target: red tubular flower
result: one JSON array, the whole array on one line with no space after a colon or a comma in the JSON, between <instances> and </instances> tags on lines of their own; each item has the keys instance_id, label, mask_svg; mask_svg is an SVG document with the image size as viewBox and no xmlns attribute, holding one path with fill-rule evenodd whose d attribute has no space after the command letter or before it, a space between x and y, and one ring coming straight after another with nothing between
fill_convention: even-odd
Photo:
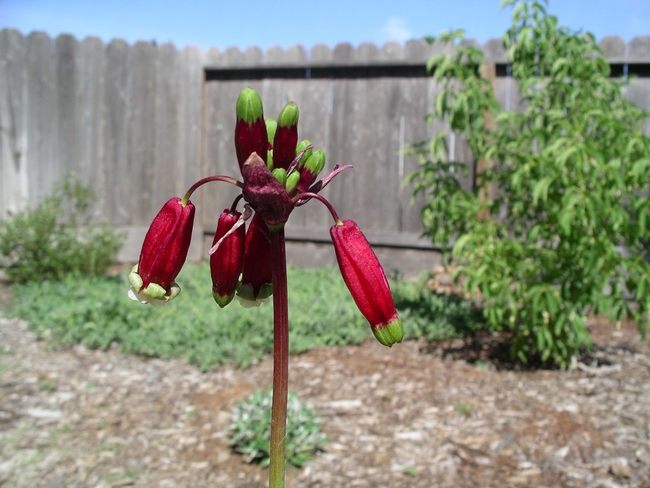
<instances>
[{"instance_id":1,"label":"red tubular flower","mask_svg":"<svg viewBox=\"0 0 650 488\"><path fill-rule=\"evenodd\" d=\"M234 137L237 157L240 168L240 171L244 163L252 153L257 153L262 160L266 163L269 143L266 124L263 115L263 108L261 99L258 93L250 87L246 87L239 95L236 105L236 112L237 118Z\"/></svg>"},{"instance_id":2,"label":"red tubular flower","mask_svg":"<svg viewBox=\"0 0 650 488\"><path fill-rule=\"evenodd\" d=\"M244 263L242 273L242 283L237 292L238 297L243 306L258 306L272 294L272 260L270 234L268 226L257 212L251 220L245 239L245 248Z\"/></svg>"},{"instance_id":3,"label":"red tubular flower","mask_svg":"<svg viewBox=\"0 0 650 488\"><path fill-rule=\"evenodd\" d=\"M299 117L299 113L297 105L293 102L288 102L283 108L280 113L277 120L277 127L274 135L273 148L273 168L279 168L288 169L294 158L298 137L297 125Z\"/></svg>"},{"instance_id":4,"label":"red tubular flower","mask_svg":"<svg viewBox=\"0 0 650 488\"><path fill-rule=\"evenodd\" d=\"M213 242L213 246L223 239L216 251L210 257L210 267L213 286L212 290L214 301L222 308L231 302L237 288L244 261L245 228L242 224L232 232L233 227L241 219L241 213L235 210L225 209L219 218Z\"/></svg>"},{"instance_id":5,"label":"red tubular flower","mask_svg":"<svg viewBox=\"0 0 650 488\"><path fill-rule=\"evenodd\" d=\"M377 340L382 344L390 347L397 342L401 342L403 337L403 326L395 308L388 281L381 265L367 240L355 222L351 220L346 220L331 227L330 232L333 242L340 270L345 282L362 314L366 317Z\"/></svg>"},{"instance_id":6,"label":"red tubular flower","mask_svg":"<svg viewBox=\"0 0 650 488\"><path fill-rule=\"evenodd\" d=\"M154 219L145 237L138 264L133 269L129 276L132 289L130 293L131 298L147 303L153 300L168 302L180 293L180 288L174 281L181 269L186 259L191 240L195 209L194 205L189 201L184 205L179 197L175 197L166 202Z\"/></svg>"}]
</instances>

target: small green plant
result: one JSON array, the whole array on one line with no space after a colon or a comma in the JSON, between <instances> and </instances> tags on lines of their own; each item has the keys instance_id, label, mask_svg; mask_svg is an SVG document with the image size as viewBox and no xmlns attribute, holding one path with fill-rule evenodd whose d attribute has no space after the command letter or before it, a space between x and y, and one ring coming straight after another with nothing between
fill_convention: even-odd
<instances>
[{"instance_id":1,"label":"small green plant","mask_svg":"<svg viewBox=\"0 0 650 488\"><path fill-rule=\"evenodd\" d=\"M403 469L402 473L405 475L414 477L417 476L418 468L417 466L411 466Z\"/></svg>"},{"instance_id":2,"label":"small green plant","mask_svg":"<svg viewBox=\"0 0 650 488\"><path fill-rule=\"evenodd\" d=\"M0 263L11 280L20 283L43 280L60 280L67 274L86 275L97 275L103 273L108 266L116 261L116 257L125 237L119 234L109 225L89 225L89 212L98 195L76 179L68 178L56 187L53 193L45 198L42 203L35 208L19 212L0 222Z\"/></svg>"},{"instance_id":3,"label":"small green plant","mask_svg":"<svg viewBox=\"0 0 650 488\"><path fill-rule=\"evenodd\" d=\"M477 369L482 370L488 370L490 366L490 364L488 361L480 360L476 360L474 364Z\"/></svg>"},{"instance_id":4,"label":"small green plant","mask_svg":"<svg viewBox=\"0 0 650 488\"><path fill-rule=\"evenodd\" d=\"M629 81L609 79L610 69L592 34L571 31L546 12L540 0L503 0L502 5L513 6L511 27L502 38L524 107L518 113L502 109L488 80L481 76L484 60L481 49L462 43L463 31L444 33L438 39L452 46L452 53L433 56L428 65L441 86L431 118L445 120L453 132L464 135L477 167L475 189L467 190L460 185L459 174L468 170L465 163L451 160L444 130L431 140L412 146L411 153L419 157L421 168L410 176L415 192L426 199L421 215L426 235L443 247L447 259L458 263L454 277L463 277L467 288L480 302L489 325L496 330L511 329L514 333L513 353L525 363L531 356L566 367L581 348L591 346L585 318L591 313L604 314L617 321L629 318L636 320L644 336L650 307L650 263L644 260L650 240L650 139L642 132L649 115L624 97L623 88Z\"/></svg>"},{"instance_id":5,"label":"small green plant","mask_svg":"<svg viewBox=\"0 0 650 488\"><path fill-rule=\"evenodd\" d=\"M270 445L272 388L266 393L262 390L256 390L246 402L238 402L233 410L233 420L230 428L233 432L230 441L237 451L248 456L248 462L258 461L262 466L268 466L270 459ZM313 456L328 440L320 431L322 418L316 415L315 408L309 408L299 401L296 393L290 393L288 397L287 412L286 453L286 462L297 467L301 466Z\"/></svg>"},{"instance_id":6,"label":"small green plant","mask_svg":"<svg viewBox=\"0 0 650 488\"><path fill-rule=\"evenodd\" d=\"M469 415L470 414L472 410L471 406L470 406L466 404L458 404L454 406L454 411L460 413L467 415Z\"/></svg>"},{"instance_id":7,"label":"small green plant","mask_svg":"<svg viewBox=\"0 0 650 488\"><path fill-rule=\"evenodd\" d=\"M51 381L45 380L40 382L39 387L40 391L52 392L56 390L58 386L57 383Z\"/></svg>"}]
</instances>

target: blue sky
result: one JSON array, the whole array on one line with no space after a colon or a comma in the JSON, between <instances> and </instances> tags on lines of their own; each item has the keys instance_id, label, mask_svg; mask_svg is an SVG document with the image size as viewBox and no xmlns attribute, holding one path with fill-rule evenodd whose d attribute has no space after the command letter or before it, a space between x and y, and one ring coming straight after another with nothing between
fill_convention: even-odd
<instances>
[{"instance_id":1,"label":"blue sky","mask_svg":"<svg viewBox=\"0 0 650 488\"><path fill-rule=\"evenodd\" d=\"M34 30L44 31L53 36L63 33L70 33L81 39L89 35L97 36L106 41L120 37L131 43L141 40L155 40L159 43L172 42L178 47L196 45L203 49L213 46L223 50L232 45L244 49L250 46L258 46L264 49L277 44L286 48L293 44L301 44L308 48L320 42L333 46L341 42L349 42L356 46L366 40L381 45L390 40L403 42L411 38L433 35L450 28L464 28L468 37L484 42L491 37L500 37L510 23L509 10L500 11L499 0L384 0L365 1L345 0L291 0L287 1L249 0L245 1L197 0L172 1L168 0L0 0L0 27L13 27L26 34ZM572 28L592 31L598 39L615 33L628 41L638 35L650 35L650 0L550 0L549 10L559 17L560 23Z\"/></svg>"}]
</instances>

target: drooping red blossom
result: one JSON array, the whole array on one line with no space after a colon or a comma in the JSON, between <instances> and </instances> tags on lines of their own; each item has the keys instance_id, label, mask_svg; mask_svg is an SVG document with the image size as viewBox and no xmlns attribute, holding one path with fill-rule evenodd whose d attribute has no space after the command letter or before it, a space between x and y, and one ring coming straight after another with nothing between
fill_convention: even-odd
<instances>
[{"instance_id":1,"label":"drooping red blossom","mask_svg":"<svg viewBox=\"0 0 650 488\"><path fill-rule=\"evenodd\" d=\"M166 202L154 219L145 237L137 267L134 271L139 278L134 277L136 282L131 281L136 293L145 295L150 298L167 300L173 298L171 288L185 261L190 247L195 210L194 206L190 200L184 205L179 197L175 197Z\"/></svg>"},{"instance_id":2,"label":"drooping red blossom","mask_svg":"<svg viewBox=\"0 0 650 488\"><path fill-rule=\"evenodd\" d=\"M238 285L244 262L245 240L245 226L241 225L231 232L233 228L239 221L242 214L235 210L225 209L219 217L213 242L213 246L222 240L218 248L210 257L210 267L213 286L212 291L214 300L223 308L232 301Z\"/></svg>"},{"instance_id":3,"label":"drooping red blossom","mask_svg":"<svg viewBox=\"0 0 650 488\"><path fill-rule=\"evenodd\" d=\"M245 245L244 264L242 272L242 282L236 295L246 302L250 302L254 303L267 298L272 294L272 259L270 233L267 225L264 221L260 214L256 213L251 220L245 238Z\"/></svg>"},{"instance_id":4,"label":"drooping red blossom","mask_svg":"<svg viewBox=\"0 0 650 488\"><path fill-rule=\"evenodd\" d=\"M397 342L401 342L403 337L403 326L395 308L387 278L381 265L366 238L356 223L351 220L344 220L331 227L330 232L333 242L339 267L345 282L353 297L355 302L362 313L370 323L372 331L379 342L389 347Z\"/></svg>"},{"instance_id":5,"label":"drooping red blossom","mask_svg":"<svg viewBox=\"0 0 650 488\"><path fill-rule=\"evenodd\" d=\"M252 153L257 153L262 160L266 163L269 143L266 124L264 120L262 101L256 91L251 88L247 87L239 95L236 105L236 115L237 117L234 137L237 159L241 170L243 164Z\"/></svg>"}]
</instances>

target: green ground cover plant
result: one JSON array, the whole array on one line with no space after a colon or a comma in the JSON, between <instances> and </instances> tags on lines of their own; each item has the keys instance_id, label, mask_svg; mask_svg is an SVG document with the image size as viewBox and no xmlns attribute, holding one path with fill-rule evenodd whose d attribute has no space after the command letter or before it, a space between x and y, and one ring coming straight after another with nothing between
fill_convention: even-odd
<instances>
[{"instance_id":1,"label":"green ground cover plant","mask_svg":"<svg viewBox=\"0 0 650 488\"><path fill-rule=\"evenodd\" d=\"M446 120L452 131L465 137L475 162L484 165L471 191L462 189L458 176L469 169L464 162L450 160L446 133L442 131L430 141L413 145L410 152L420 159L420 168L410 176L415 192L426 199L421 215L426 235L442 247L448 260L457 262L455 277L462 278L468 291L481 303L489 325L496 330L511 329L515 334L514 352L523 362L533 356L565 368L582 347L591 346L585 318L591 313L607 315L614 320L634 319L645 336L650 305L650 265L646 260L650 238L650 140L642 131L649 114L625 98L624 89L631 81L610 78L610 68L592 33L575 32L558 24L557 18L548 14L541 0L504 0L501 6L512 6L512 25L502 38L508 53L513 81L522 97L523 107L519 112L505 111L496 99L491 82L482 76L484 61L482 50L462 42L463 31L443 33L437 40L453 45L452 53L433 56L428 65L441 87L430 119Z\"/></svg>"},{"instance_id":2,"label":"green ground cover plant","mask_svg":"<svg viewBox=\"0 0 650 488\"><path fill-rule=\"evenodd\" d=\"M126 276L67 277L60 281L44 281L13 285L14 304L8 313L27 320L38 337L46 338L53 347L67 347L80 342L91 348L107 349L114 341L126 352L163 357L184 357L204 370L229 362L244 368L272 351L272 307L243 308L237 304L218 310L214 309L208 263L186 266L181 273L184 294L192 296L192 300L175 300L162 307L134 307L124 291ZM366 320L359 312L338 271L331 267L302 269L290 266L288 276L291 292L289 296L292 323L290 342L291 353L298 353L320 346L357 344L371 337ZM467 302L456 297L436 294L427 289L425 276L418 283L394 279L391 284L397 308L404 318L406 337L411 339L423 336L430 340L462 336L486 325L481 315Z\"/></svg>"},{"instance_id":3,"label":"green ground cover plant","mask_svg":"<svg viewBox=\"0 0 650 488\"><path fill-rule=\"evenodd\" d=\"M98 196L94 191L82 184L79 180L70 177L55 187L53 193L45 198L36 208L18 212L0 221L0 265L12 281L23 283L40 280L60 280L67 275L98 275L104 273L107 267L115 262L125 236L115 232L114 228L107 224L97 225L89 225L89 213Z\"/></svg>"},{"instance_id":4,"label":"green ground cover plant","mask_svg":"<svg viewBox=\"0 0 650 488\"><path fill-rule=\"evenodd\" d=\"M257 461L262 466L268 466L270 461L270 440L272 389L266 391L258 390L251 395L249 399L243 402L238 402L232 412L233 418L230 428L232 432L230 439L231 444L241 453L247 455L249 462ZM321 432L322 417L316 416L316 409L308 407L299 400L296 394L292 392L288 395L287 414L286 462L299 468L329 441Z\"/></svg>"}]
</instances>

